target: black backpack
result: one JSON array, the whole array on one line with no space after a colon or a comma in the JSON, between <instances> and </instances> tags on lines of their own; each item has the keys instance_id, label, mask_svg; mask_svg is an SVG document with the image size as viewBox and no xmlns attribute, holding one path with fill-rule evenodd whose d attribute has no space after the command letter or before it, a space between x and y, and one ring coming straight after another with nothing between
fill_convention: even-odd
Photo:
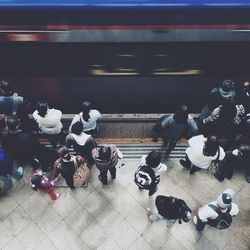
<instances>
[{"instance_id":1,"label":"black backpack","mask_svg":"<svg viewBox=\"0 0 250 250\"><path fill-rule=\"evenodd\" d=\"M139 188L146 189L148 190L151 185L152 184L156 182L155 174L154 170L150 167L146 165L142 165L144 166L139 166L139 167L135 173L134 176L134 181Z\"/></svg>"},{"instance_id":2,"label":"black backpack","mask_svg":"<svg viewBox=\"0 0 250 250\"><path fill-rule=\"evenodd\" d=\"M219 208L214 205L210 204L208 206L214 210L218 215L217 219L209 220L209 224L220 230L225 229L231 226L232 222L232 216L230 215L231 207L231 205L227 210L227 211L223 213Z\"/></svg>"}]
</instances>

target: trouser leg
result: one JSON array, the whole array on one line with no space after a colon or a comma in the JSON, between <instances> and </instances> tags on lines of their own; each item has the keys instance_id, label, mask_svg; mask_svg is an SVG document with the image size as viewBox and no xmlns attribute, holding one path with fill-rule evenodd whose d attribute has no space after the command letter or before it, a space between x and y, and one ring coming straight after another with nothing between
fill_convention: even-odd
<instances>
[{"instance_id":1,"label":"trouser leg","mask_svg":"<svg viewBox=\"0 0 250 250\"><path fill-rule=\"evenodd\" d=\"M177 141L177 140L169 138L164 138L164 145L166 149L165 155L168 156L173 149L175 148Z\"/></svg>"},{"instance_id":2,"label":"trouser leg","mask_svg":"<svg viewBox=\"0 0 250 250\"><path fill-rule=\"evenodd\" d=\"M100 170L100 179L102 183L106 185L107 183L107 170Z\"/></svg>"},{"instance_id":3,"label":"trouser leg","mask_svg":"<svg viewBox=\"0 0 250 250\"><path fill-rule=\"evenodd\" d=\"M116 168L114 167L110 169L109 169L112 179L115 179L116 177Z\"/></svg>"},{"instance_id":4,"label":"trouser leg","mask_svg":"<svg viewBox=\"0 0 250 250\"><path fill-rule=\"evenodd\" d=\"M193 165L192 165L190 170L190 174L193 174L198 171L202 169L198 167L197 167Z\"/></svg>"},{"instance_id":5,"label":"trouser leg","mask_svg":"<svg viewBox=\"0 0 250 250\"><path fill-rule=\"evenodd\" d=\"M149 196L153 195L156 191L156 187L157 185L158 184L154 183L150 185L152 186L149 187Z\"/></svg>"}]
</instances>

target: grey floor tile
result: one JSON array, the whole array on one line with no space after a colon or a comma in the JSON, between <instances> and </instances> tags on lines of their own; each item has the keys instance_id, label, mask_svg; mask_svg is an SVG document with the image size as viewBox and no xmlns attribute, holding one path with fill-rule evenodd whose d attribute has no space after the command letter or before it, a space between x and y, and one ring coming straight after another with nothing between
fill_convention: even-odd
<instances>
[{"instance_id":1,"label":"grey floor tile","mask_svg":"<svg viewBox=\"0 0 250 250\"><path fill-rule=\"evenodd\" d=\"M171 236L161 248L161 250L169 249L178 250L185 250L188 249L184 247L181 243L181 241L179 241L173 236Z\"/></svg>"},{"instance_id":2,"label":"grey floor tile","mask_svg":"<svg viewBox=\"0 0 250 250\"><path fill-rule=\"evenodd\" d=\"M94 218L96 218L101 212L102 211L107 207L109 203L98 191L94 191L84 200L82 204L81 204L86 211Z\"/></svg>"},{"instance_id":3,"label":"grey floor tile","mask_svg":"<svg viewBox=\"0 0 250 250\"><path fill-rule=\"evenodd\" d=\"M102 226L104 229L109 235L113 233L119 226L124 220L124 218L118 213L114 207L110 204L97 216L95 220L96 220L98 224Z\"/></svg>"},{"instance_id":4,"label":"grey floor tile","mask_svg":"<svg viewBox=\"0 0 250 250\"><path fill-rule=\"evenodd\" d=\"M55 200L51 206L57 211L59 215L63 218L67 217L68 214L72 211L74 211L79 204L75 199L72 194L72 192L78 192L78 190L77 189L73 190L67 189L67 190L63 192L59 198L60 199Z\"/></svg>"},{"instance_id":5,"label":"grey floor tile","mask_svg":"<svg viewBox=\"0 0 250 250\"><path fill-rule=\"evenodd\" d=\"M238 237L232 236L230 240L224 248L223 250L236 250L234 249L241 250L249 250L250 248L250 241L247 242L249 243L246 243L237 238Z\"/></svg>"},{"instance_id":6,"label":"grey floor tile","mask_svg":"<svg viewBox=\"0 0 250 250\"><path fill-rule=\"evenodd\" d=\"M149 245L145 239L140 236L128 249L131 250L153 250L153 248Z\"/></svg>"},{"instance_id":7,"label":"grey floor tile","mask_svg":"<svg viewBox=\"0 0 250 250\"><path fill-rule=\"evenodd\" d=\"M25 228L21 233L17 235L17 238L21 244L25 249L33 249L46 237L45 235L37 225L33 222L32 223L25 227Z\"/></svg>"},{"instance_id":8,"label":"grey floor tile","mask_svg":"<svg viewBox=\"0 0 250 250\"><path fill-rule=\"evenodd\" d=\"M203 235L203 238L202 236L194 246L194 249L197 250L203 249L204 250L219 250L214 244L205 237Z\"/></svg>"},{"instance_id":9,"label":"grey floor tile","mask_svg":"<svg viewBox=\"0 0 250 250\"><path fill-rule=\"evenodd\" d=\"M4 248L1 249L5 250L23 250L25 249L18 240L17 238L13 238L7 245L6 244Z\"/></svg>"},{"instance_id":10,"label":"grey floor tile","mask_svg":"<svg viewBox=\"0 0 250 250\"><path fill-rule=\"evenodd\" d=\"M40 193L36 192L35 192L21 204L22 208L29 214L32 219L33 219L47 207L49 206L48 202L46 201Z\"/></svg>"},{"instance_id":11,"label":"grey floor tile","mask_svg":"<svg viewBox=\"0 0 250 250\"><path fill-rule=\"evenodd\" d=\"M17 207L9 216L4 219L4 221L3 221L8 228L11 232L12 234L16 235L22 231L26 226L32 222L32 220L30 216L26 213L22 207Z\"/></svg>"},{"instance_id":12,"label":"grey floor tile","mask_svg":"<svg viewBox=\"0 0 250 250\"><path fill-rule=\"evenodd\" d=\"M123 249L128 249L135 240L140 236L136 231L127 221L123 221L117 228L110 237Z\"/></svg>"},{"instance_id":13,"label":"grey floor tile","mask_svg":"<svg viewBox=\"0 0 250 250\"><path fill-rule=\"evenodd\" d=\"M175 237L182 245L188 249L192 249L193 246L196 245L196 244L201 237L202 237L200 233L196 231L196 229L192 221L190 221L187 223L182 222L182 224L179 224L178 221L169 229L169 233Z\"/></svg>"},{"instance_id":14,"label":"grey floor tile","mask_svg":"<svg viewBox=\"0 0 250 250\"><path fill-rule=\"evenodd\" d=\"M46 235L50 233L60 222L61 224L62 219L55 209L50 206L48 206L39 214L38 214L34 220L41 229Z\"/></svg>"},{"instance_id":15,"label":"grey floor tile","mask_svg":"<svg viewBox=\"0 0 250 250\"><path fill-rule=\"evenodd\" d=\"M217 192L218 195L228 188L229 188L233 189L237 194L240 190L240 187L231 181L226 179L222 182L218 182L213 188L214 191ZM215 198L217 198L216 196Z\"/></svg>"},{"instance_id":16,"label":"grey floor tile","mask_svg":"<svg viewBox=\"0 0 250 250\"><path fill-rule=\"evenodd\" d=\"M65 221L71 228L75 233L80 234L87 228L90 223L94 220L88 212L80 205L77 207L69 213L69 214L65 219Z\"/></svg>"},{"instance_id":17,"label":"grey floor tile","mask_svg":"<svg viewBox=\"0 0 250 250\"><path fill-rule=\"evenodd\" d=\"M139 204L134 208L126 219L127 222L134 227L135 230L140 234L141 234L145 231L149 224L149 222L148 218L146 214L146 210Z\"/></svg>"},{"instance_id":18,"label":"grey floor tile","mask_svg":"<svg viewBox=\"0 0 250 250\"><path fill-rule=\"evenodd\" d=\"M150 244L153 249L160 249L166 242L170 237L171 236L166 228L161 225L159 221L155 222L153 222L151 223L143 234L142 237Z\"/></svg>"},{"instance_id":19,"label":"grey floor tile","mask_svg":"<svg viewBox=\"0 0 250 250\"><path fill-rule=\"evenodd\" d=\"M110 238L106 239L103 243L103 244L100 245L97 249L98 250L120 250L121 248Z\"/></svg>"},{"instance_id":20,"label":"grey floor tile","mask_svg":"<svg viewBox=\"0 0 250 250\"><path fill-rule=\"evenodd\" d=\"M144 199L149 197L148 195L148 191L144 190L139 190L138 186L136 185L134 181L132 182L127 186L125 188L129 193L136 201L140 202Z\"/></svg>"},{"instance_id":21,"label":"grey floor tile","mask_svg":"<svg viewBox=\"0 0 250 250\"><path fill-rule=\"evenodd\" d=\"M1 221L0 222L0 249L1 249L9 242L14 239L14 237L10 231L5 224Z\"/></svg>"},{"instance_id":22,"label":"grey floor tile","mask_svg":"<svg viewBox=\"0 0 250 250\"><path fill-rule=\"evenodd\" d=\"M56 247L58 249L69 249L69 246L74 243L75 240L76 242L76 236L77 236L69 226L63 221L61 223L57 225L55 229L50 232L47 237Z\"/></svg>"},{"instance_id":23,"label":"grey floor tile","mask_svg":"<svg viewBox=\"0 0 250 250\"><path fill-rule=\"evenodd\" d=\"M19 206L19 205L16 201L12 196L9 196L1 198L0 203L0 220L4 220L11 212Z\"/></svg>"},{"instance_id":24,"label":"grey floor tile","mask_svg":"<svg viewBox=\"0 0 250 250\"><path fill-rule=\"evenodd\" d=\"M85 187L79 188L73 192L71 192L71 194L75 199L77 201L80 203L83 203L86 198L92 193L96 190L95 189L89 182L88 187Z\"/></svg>"},{"instance_id":25,"label":"grey floor tile","mask_svg":"<svg viewBox=\"0 0 250 250\"><path fill-rule=\"evenodd\" d=\"M57 249L51 241L46 237L41 241L41 242L34 247L34 250L57 250Z\"/></svg>"},{"instance_id":26,"label":"grey floor tile","mask_svg":"<svg viewBox=\"0 0 250 250\"><path fill-rule=\"evenodd\" d=\"M74 242L69 245L68 249L73 250L90 250L90 249L87 245L86 243L81 240L81 236L79 235L77 235L74 241Z\"/></svg>"},{"instance_id":27,"label":"grey floor tile","mask_svg":"<svg viewBox=\"0 0 250 250\"><path fill-rule=\"evenodd\" d=\"M126 218L130 213L139 203L125 190L123 190L111 203L116 210L120 213L123 218Z\"/></svg>"},{"instance_id":28,"label":"grey floor tile","mask_svg":"<svg viewBox=\"0 0 250 250\"><path fill-rule=\"evenodd\" d=\"M81 238L84 243L91 249L96 249L103 244L103 243L108 237L108 235L102 227L94 220L81 234Z\"/></svg>"}]
</instances>

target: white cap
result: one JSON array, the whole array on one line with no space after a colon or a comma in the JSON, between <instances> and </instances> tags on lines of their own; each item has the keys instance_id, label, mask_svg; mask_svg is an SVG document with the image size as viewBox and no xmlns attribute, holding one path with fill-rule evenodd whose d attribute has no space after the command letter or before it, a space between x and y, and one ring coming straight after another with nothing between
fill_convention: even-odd
<instances>
[{"instance_id":1,"label":"white cap","mask_svg":"<svg viewBox=\"0 0 250 250\"><path fill-rule=\"evenodd\" d=\"M229 188L227 189L219 195L217 199L217 203L220 208L227 208L231 205L232 201L232 199L235 193L232 189Z\"/></svg>"}]
</instances>

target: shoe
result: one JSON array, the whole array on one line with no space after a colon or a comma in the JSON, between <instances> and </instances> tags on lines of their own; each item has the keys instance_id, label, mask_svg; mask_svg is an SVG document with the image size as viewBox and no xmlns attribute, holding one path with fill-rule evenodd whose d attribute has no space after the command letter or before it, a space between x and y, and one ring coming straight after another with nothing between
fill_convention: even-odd
<instances>
[{"instance_id":1,"label":"shoe","mask_svg":"<svg viewBox=\"0 0 250 250\"><path fill-rule=\"evenodd\" d=\"M189 169L188 163L184 160L182 159L179 161L181 165L185 168Z\"/></svg>"},{"instance_id":2,"label":"shoe","mask_svg":"<svg viewBox=\"0 0 250 250\"><path fill-rule=\"evenodd\" d=\"M60 196L59 192L58 194L57 192L55 200L57 200Z\"/></svg>"},{"instance_id":3,"label":"shoe","mask_svg":"<svg viewBox=\"0 0 250 250\"><path fill-rule=\"evenodd\" d=\"M250 183L250 175L245 175L246 179L247 182Z\"/></svg>"},{"instance_id":4,"label":"shoe","mask_svg":"<svg viewBox=\"0 0 250 250\"><path fill-rule=\"evenodd\" d=\"M148 218L153 214L150 208L148 208L147 207L146 212Z\"/></svg>"},{"instance_id":5,"label":"shoe","mask_svg":"<svg viewBox=\"0 0 250 250\"><path fill-rule=\"evenodd\" d=\"M197 225L198 221L197 216L194 216L193 219L194 224Z\"/></svg>"},{"instance_id":6,"label":"shoe","mask_svg":"<svg viewBox=\"0 0 250 250\"><path fill-rule=\"evenodd\" d=\"M18 167L17 170L20 174L22 176L23 176L24 170L22 167Z\"/></svg>"},{"instance_id":7,"label":"shoe","mask_svg":"<svg viewBox=\"0 0 250 250\"><path fill-rule=\"evenodd\" d=\"M107 185L107 183L104 183L102 180L100 175L98 175L98 179L102 182L103 185Z\"/></svg>"}]
</instances>

